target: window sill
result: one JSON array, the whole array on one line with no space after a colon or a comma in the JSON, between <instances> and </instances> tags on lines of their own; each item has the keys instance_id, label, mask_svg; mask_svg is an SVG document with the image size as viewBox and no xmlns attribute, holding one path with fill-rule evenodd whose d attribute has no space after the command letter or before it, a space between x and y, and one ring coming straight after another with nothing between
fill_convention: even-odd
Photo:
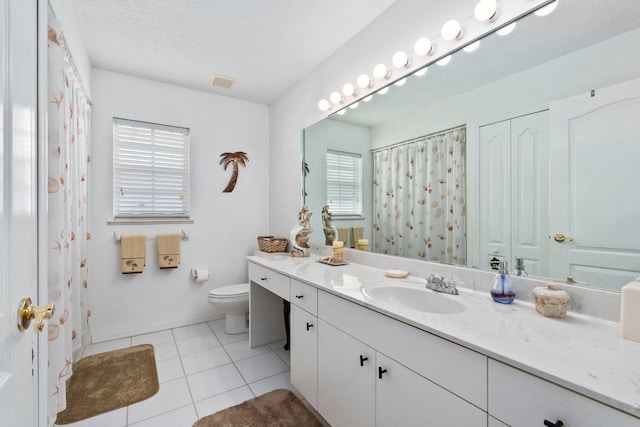
<instances>
[{"instance_id":1,"label":"window sill","mask_svg":"<svg viewBox=\"0 0 640 427\"><path fill-rule=\"evenodd\" d=\"M346 220L355 220L360 221L365 220L365 217L363 216L358 216L350 215L348 216L332 215L332 219L335 220L345 221Z\"/></svg>"},{"instance_id":2,"label":"window sill","mask_svg":"<svg viewBox=\"0 0 640 427\"><path fill-rule=\"evenodd\" d=\"M108 221L107 222L108 225L138 225L142 224L146 225L157 224L193 224L194 220L187 218L126 218L116 219Z\"/></svg>"}]
</instances>

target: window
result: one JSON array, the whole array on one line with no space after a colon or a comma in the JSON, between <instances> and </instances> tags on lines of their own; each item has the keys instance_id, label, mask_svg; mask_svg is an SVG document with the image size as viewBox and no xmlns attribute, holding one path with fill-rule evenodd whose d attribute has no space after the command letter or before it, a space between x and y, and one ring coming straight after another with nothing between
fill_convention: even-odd
<instances>
[{"instance_id":1,"label":"window","mask_svg":"<svg viewBox=\"0 0 640 427\"><path fill-rule=\"evenodd\" d=\"M189 219L189 129L150 123L114 118L113 123L113 206L115 219L143 218L148 219L171 218Z\"/></svg>"},{"instance_id":2,"label":"window","mask_svg":"<svg viewBox=\"0 0 640 427\"><path fill-rule=\"evenodd\" d=\"M362 216L362 157L360 154L327 150L326 172L327 174L327 199L330 210L334 216Z\"/></svg>"}]
</instances>

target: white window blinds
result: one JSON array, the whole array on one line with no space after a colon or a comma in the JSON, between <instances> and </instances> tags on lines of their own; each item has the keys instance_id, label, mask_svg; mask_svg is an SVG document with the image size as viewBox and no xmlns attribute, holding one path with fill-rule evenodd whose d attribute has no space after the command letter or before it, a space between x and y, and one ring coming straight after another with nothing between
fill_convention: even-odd
<instances>
[{"instance_id":1,"label":"white window blinds","mask_svg":"<svg viewBox=\"0 0 640 427\"><path fill-rule=\"evenodd\" d=\"M336 151L332 150L327 150L326 164L327 182L327 203L333 215L340 216L362 216L362 158L360 154Z\"/></svg>"},{"instance_id":2,"label":"white window blinds","mask_svg":"<svg viewBox=\"0 0 640 427\"><path fill-rule=\"evenodd\" d=\"M114 118L113 123L113 200L114 218L189 218L189 129L150 123Z\"/></svg>"}]
</instances>

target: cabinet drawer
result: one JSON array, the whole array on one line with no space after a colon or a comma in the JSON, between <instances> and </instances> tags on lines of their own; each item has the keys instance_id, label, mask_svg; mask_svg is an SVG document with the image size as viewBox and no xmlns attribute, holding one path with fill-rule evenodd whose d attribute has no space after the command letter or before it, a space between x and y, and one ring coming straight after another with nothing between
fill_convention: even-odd
<instances>
[{"instance_id":1,"label":"cabinet drawer","mask_svg":"<svg viewBox=\"0 0 640 427\"><path fill-rule=\"evenodd\" d=\"M323 291L318 291L318 317L359 340L392 358L407 367L480 408L486 411L487 401L487 357L478 353L424 331Z\"/></svg>"},{"instance_id":2,"label":"cabinet drawer","mask_svg":"<svg viewBox=\"0 0 640 427\"><path fill-rule=\"evenodd\" d=\"M290 301L313 315L317 315L317 288L294 279L291 279L291 290Z\"/></svg>"},{"instance_id":3,"label":"cabinet drawer","mask_svg":"<svg viewBox=\"0 0 640 427\"><path fill-rule=\"evenodd\" d=\"M567 426L614 426L618 427L635 426L640 425L640 419L595 401L591 399L499 362L489 359L488 402L490 415L509 425L528 427L537 427L542 425L545 419L554 423L559 419Z\"/></svg>"},{"instance_id":4,"label":"cabinet drawer","mask_svg":"<svg viewBox=\"0 0 640 427\"><path fill-rule=\"evenodd\" d=\"M288 301L290 297L290 279L286 276L275 272L269 269L253 263L249 263L248 266L249 276L249 280L257 284L284 299Z\"/></svg>"}]
</instances>

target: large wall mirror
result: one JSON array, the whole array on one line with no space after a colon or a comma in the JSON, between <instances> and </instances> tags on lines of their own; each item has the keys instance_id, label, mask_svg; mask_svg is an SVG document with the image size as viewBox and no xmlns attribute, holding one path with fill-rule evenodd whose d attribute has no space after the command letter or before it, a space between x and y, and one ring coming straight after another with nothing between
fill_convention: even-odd
<instances>
[{"instance_id":1,"label":"large wall mirror","mask_svg":"<svg viewBox=\"0 0 640 427\"><path fill-rule=\"evenodd\" d=\"M542 17L531 14L521 19L509 35L492 34L483 38L475 51L456 51L446 66L430 64L425 75L408 77L404 85L389 84L386 94L374 94L368 102L360 101L355 109L347 107L304 130L304 160L309 170L304 175L304 201L318 217L327 202L326 151L331 150L360 154L363 160L362 216L334 219L337 227L362 227L371 251L490 269L499 260L508 260L512 273L520 261L519 273L616 290L640 275L640 169L636 164L640 156L640 60L635 52L640 44L640 4L635 0L561 0L553 14ZM324 243L322 225L316 224L311 241Z\"/></svg>"}]
</instances>

